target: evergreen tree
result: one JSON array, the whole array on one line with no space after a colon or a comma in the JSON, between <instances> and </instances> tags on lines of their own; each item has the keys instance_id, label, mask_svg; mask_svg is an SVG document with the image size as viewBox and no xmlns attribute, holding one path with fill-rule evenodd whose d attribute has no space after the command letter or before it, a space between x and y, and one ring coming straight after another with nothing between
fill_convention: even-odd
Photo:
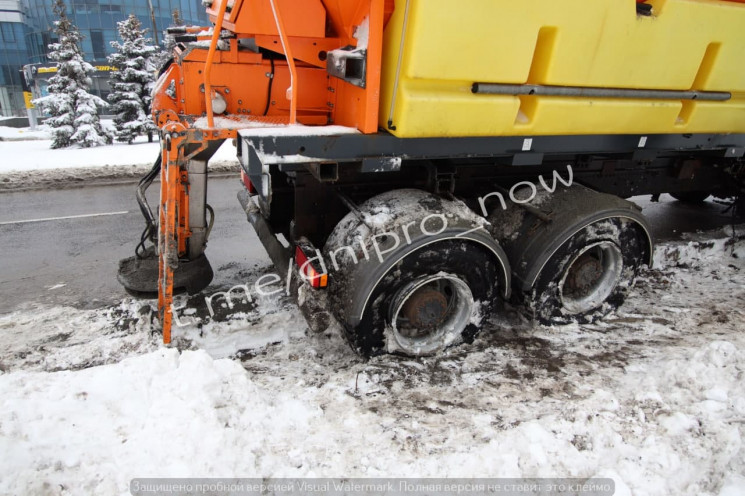
<instances>
[{"instance_id":1,"label":"evergreen tree","mask_svg":"<svg viewBox=\"0 0 745 496\"><path fill-rule=\"evenodd\" d=\"M112 138L102 127L96 110L108 105L100 98L89 93L91 82L90 76L95 70L91 64L85 62L79 45L82 37L78 29L69 19L66 14L66 8L63 0L55 0L53 9L57 19L54 29L59 41L49 45L49 58L57 63L57 73L50 78L48 87L49 95L33 101L51 116L46 122L51 128L53 137L52 148L66 147L76 143L83 147L88 147L111 143Z\"/></svg>"},{"instance_id":2,"label":"evergreen tree","mask_svg":"<svg viewBox=\"0 0 745 496\"><path fill-rule=\"evenodd\" d=\"M154 59L158 51L156 47L149 44L150 40L145 38L146 29L142 29L141 23L135 15L131 15L125 20L117 23L121 43L115 41L110 44L117 51L108 58L110 64L118 69L112 73L110 84L112 91L108 97L115 115L114 121L117 141L131 143L137 135L146 134L150 137L157 128L150 117L151 92L155 81L155 72Z\"/></svg>"}]
</instances>

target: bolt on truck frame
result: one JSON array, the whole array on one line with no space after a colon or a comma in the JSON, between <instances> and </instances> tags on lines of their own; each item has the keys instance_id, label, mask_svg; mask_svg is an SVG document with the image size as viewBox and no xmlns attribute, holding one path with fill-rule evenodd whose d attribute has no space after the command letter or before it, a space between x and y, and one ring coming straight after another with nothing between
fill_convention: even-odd
<instances>
[{"instance_id":1,"label":"bolt on truck frame","mask_svg":"<svg viewBox=\"0 0 745 496\"><path fill-rule=\"evenodd\" d=\"M509 297L541 323L595 320L620 304L640 265L651 263L653 247L648 225L636 206L623 199L632 195L670 193L682 201L701 201L709 195L740 196L745 185L745 4L737 0L459 0L207 0L206 6L213 28L171 28L178 42L155 87L152 114L160 129L161 155L138 189L138 200L148 223L135 257L121 261L119 279L132 292L157 292L164 342L170 342L173 291L199 292L209 284L213 274L204 252L214 214L207 202L208 160L224 140L235 140L244 188L238 195L242 207L279 272L293 271L299 303L313 329L338 319L352 348L365 355L389 351L422 356L474 337L483 319ZM161 188L157 217L151 212L143 192L160 173Z\"/></svg>"}]
</instances>

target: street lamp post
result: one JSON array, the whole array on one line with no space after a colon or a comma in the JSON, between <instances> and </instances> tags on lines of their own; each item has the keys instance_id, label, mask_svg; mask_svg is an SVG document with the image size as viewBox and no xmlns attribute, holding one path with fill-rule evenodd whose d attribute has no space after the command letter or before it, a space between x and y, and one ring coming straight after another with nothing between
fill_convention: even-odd
<instances>
[{"instance_id":1,"label":"street lamp post","mask_svg":"<svg viewBox=\"0 0 745 496\"><path fill-rule=\"evenodd\" d=\"M148 0L149 10L150 8L150 14L153 32L154 40L157 47L159 44L157 25L156 24L154 10L153 5L151 0Z\"/></svg>"}]
</instances>

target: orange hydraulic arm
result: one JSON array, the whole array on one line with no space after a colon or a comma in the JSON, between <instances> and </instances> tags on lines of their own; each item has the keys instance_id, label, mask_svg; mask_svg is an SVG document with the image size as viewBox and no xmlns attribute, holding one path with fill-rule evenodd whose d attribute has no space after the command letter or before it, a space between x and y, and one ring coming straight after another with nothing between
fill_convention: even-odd
<instances>
[{"instance_id":1,"label":"orange hydraulic arm","mask_svg":"<svg viewBox=\"0 0 745 496\"><path fill-rule=\"evenodd\" d=\"M216 0L206 10L214 26L213 31L190 28L182 31L189 40L176 46L173 63L161 74L153 94L152 115L161 130L161 185L158 242L158 312L165 344L171 340L174 273L181 263L203 250L206 239L196 239L191 219L207 214L193 210L190 195L206 191L206 178L201 182L189 177L190 161L207 160L223 140L236 138L239 129L258 126L311 125L344 125L368 134L377 131L383 27L393 10L393 0ZM358 66L353 77L339 71L347 60L364 64L364 75L360 78Z\"/></svg>"}]
</instances>

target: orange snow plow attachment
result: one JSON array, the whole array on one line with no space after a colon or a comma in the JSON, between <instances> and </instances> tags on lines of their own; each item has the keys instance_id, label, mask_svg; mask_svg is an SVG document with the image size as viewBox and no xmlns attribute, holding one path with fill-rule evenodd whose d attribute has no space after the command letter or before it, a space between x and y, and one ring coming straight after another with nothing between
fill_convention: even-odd
<instances>
[{"instance_id":1,"label":"orange snow plow attachment","mask_svg":"<svg viewBox=\"0 0 745 496\"><path fill-rule=\"evenodd\" d=\"M132 293L158 293L158 317L162 325L164 344L171 341L173 294L183 289L195 293L207 286L212 278L212 271L203 253L209 231L205 215L210 210L206 202L207 161L225 140L237 138L239 129L258 127L280 127L290 125L344 125L368 133L377 132L383 27L394 8L391 0L361 0L342 2L319 0L234 0L217 0L206 8L213 25L213 29L178 28L173 30L177 42L172 63L162 71L153 93L152 111L154 120L161 130L161 187L158 218L148 221L149 239L158 246L143 256L138 247L138 256L120 262L119 281Z\"/></svg>"}]
</instances>

